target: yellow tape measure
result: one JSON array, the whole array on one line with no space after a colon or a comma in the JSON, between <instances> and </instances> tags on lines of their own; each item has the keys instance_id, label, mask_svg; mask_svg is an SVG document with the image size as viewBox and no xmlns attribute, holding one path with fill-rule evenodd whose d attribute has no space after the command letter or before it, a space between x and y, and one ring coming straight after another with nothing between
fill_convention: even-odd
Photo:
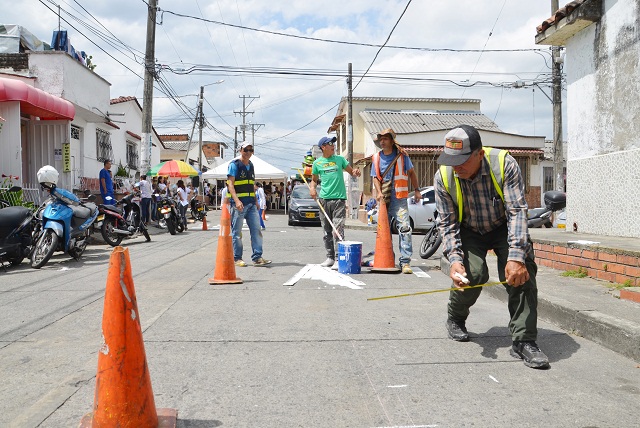
<instances>
[{"instance_id":1,"label":"yellow tape measure","mask_svg":"<svg viewBox=\"0 0 640 428\"><path fill-rule=\"evenodd\" d=\"M483 287L497 285L502 284L506 284L506 281L499 282L491 282L483 284L471 286L457 287L419 292L396 295L371 298L367 299L367 301L370 301L387 299L404 297L420 295L436 293L440 292L455 291Z\"/></svg>"}]
</instances>

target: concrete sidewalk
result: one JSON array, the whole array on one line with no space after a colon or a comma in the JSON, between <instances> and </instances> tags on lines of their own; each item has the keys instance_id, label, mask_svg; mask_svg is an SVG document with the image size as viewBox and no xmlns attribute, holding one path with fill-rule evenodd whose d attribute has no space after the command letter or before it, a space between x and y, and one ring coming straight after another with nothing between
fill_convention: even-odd
<instances>
[{"instance_id":1,"label":"concrete sidewalk","mask_svg":"<svg viewBox=\"0 0 640 428\"><path fill-rule=\"evenodd\" d=\"M634 360L640 363L640 304L632 301L620 299L619 285L607 281L603 281L588 277L579 278L562 275L563 271L539 265L538 280L539 317L557 325L566 331L588 339ZM634 238L612 237L571 232L561 229L531 229L530 234L534 244L557 245L575 247L586 247L592 250L600 249L637 258L640 253L640 240ZM506 301L507 295L503 287L485 287L486 293L495 298ZM347 229L375 230L375 226L370 226L357 220L348 219L345 225ZM492 282L498 278L495 263L489 263ZM414 235L414 239L422 239L422 235ZM441 253L440 249L434 257L438 257Z\"/></svg>"}]
</instances>

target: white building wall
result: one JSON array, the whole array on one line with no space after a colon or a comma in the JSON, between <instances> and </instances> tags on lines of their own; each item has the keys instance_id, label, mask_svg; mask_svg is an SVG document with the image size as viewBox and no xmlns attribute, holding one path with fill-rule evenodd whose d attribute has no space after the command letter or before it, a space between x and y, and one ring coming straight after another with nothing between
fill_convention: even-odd
<instances>
[{"instance_id":1,"label":"white building wall","mask_svg":"<svg viewBox=\"0 0 640 428\"><path fill-rule=\"evenodd\" d=\"M640 175L637 171L637 166L640 161L640 82L637 71L640 65L640 43L637 36L637 22L640 17L636 2L631 0L604 0L604 13L600 21L584 29L569 40L566 46L567 108L568 157L567 162L567 227L570 231L575 225L579 232L618 236L640 237L640 218L636 215L640 210Z\"/></svg>"},{"instance_id":2,"label":"white building wall","mask_svg":"<svg viewBox=\"0 0 640 428\"><path fill-rule=\"evenodd\" d=\"M0 131L0 174L11 175L20 177L16 185L22 185L23 176L21 165L21 132L20 105L18 101L0 102L0 114L5 120Z\"/></svg>"}]
</instances>

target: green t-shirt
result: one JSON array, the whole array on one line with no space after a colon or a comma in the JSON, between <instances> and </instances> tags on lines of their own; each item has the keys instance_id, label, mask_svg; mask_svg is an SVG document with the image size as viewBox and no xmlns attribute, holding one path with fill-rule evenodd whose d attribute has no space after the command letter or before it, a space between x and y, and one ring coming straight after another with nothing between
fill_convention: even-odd
<instances>
[{"instance_id":1,"label":"green t-shirt","mask_svg":"<svg viewBox=\"0 0 640 428\"><path fill-rule=\"evenodd\" d=\"M314 161L311 174L318 175L321 181L321 189L319 197L323 199L347 199L346 190L343 175L343 171L348 165L348 161L343 157L338 155L334 155L328 158L320 157Z\"/></svg>"}]
</instances>

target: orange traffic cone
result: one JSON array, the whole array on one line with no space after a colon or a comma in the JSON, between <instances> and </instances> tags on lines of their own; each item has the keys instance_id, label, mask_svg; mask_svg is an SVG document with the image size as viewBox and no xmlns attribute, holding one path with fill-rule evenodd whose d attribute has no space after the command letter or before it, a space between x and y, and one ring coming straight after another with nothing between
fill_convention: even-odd
<instances>
[{"instance_id":1,"label":"orange traffic cone","mask_svg":"<svg viewBox=\"0 0 640 428\"><path fill-rule=\"evenodd\" d=\"M202 223L202 230L204 231L208 230L207 221L206 214L203 218Z\"/></svg>"},{"instance_id":2,"label":"orange traffic cone","mask_svg":"<svg viewBox=\"0 0 640 428\"><path fill-rule=\"evenodd\" d=\"M128 249L118 246L112 251L106 286L102 324L103 344L99 352L93 412L84 416L79 427L176 427L177 409L156 409L145 352L136 297L129 259Z\"/></svg>"},{"instance_id":3,"label":"orange traffic cone","mask_svg":"<svg viewBox=\"0 0 640 428\"><path fill-rule=\"evenodd\" d=\"M209 284L219 284L242 283L242 279L236 277L232 243L230 209L229 204L223 204L221 211L220 228L216 260L216 264L213 278L209 278Z\"/></svg>"},{"instance_id":4,"label":"orange traffic cone","mask_svg":"<svg viewBox=\"0 0 640 428\"><path fill-rule=\"evenodd\" d=\"M374 255L373 266L370 270L376 272L399 272L400 268L396 267L395 262L395 258L393 250L393 243L389 224L386 204L382 202L379 209L378 216L378 222L375 251Z\"/></svg>"}]
</instances>

